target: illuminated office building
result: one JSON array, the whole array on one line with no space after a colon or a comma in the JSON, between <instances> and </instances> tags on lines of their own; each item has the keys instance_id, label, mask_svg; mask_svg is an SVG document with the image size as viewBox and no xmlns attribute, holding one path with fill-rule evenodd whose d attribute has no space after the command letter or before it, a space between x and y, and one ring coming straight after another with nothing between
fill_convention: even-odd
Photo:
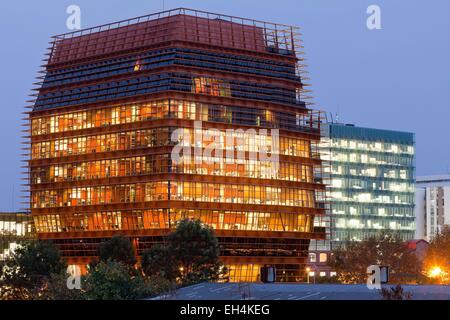
<instances>
[{"instance_id":1,"label":"illuminated office building","mask_svg":"<svg viewBox=\"0 0 450 320\"><path fill-rule=\"evenodd\" d=\"M85 265L95 256L98 244L117 233L130 237L139 255L153 244L160 243L181 218L196 218L213 227L219 239L222 260L229 268L231 281L256 280L262 265L277 266L278 280L295 281L303 277L310 239L323 239L325 228L313 224L324 212L323 195L324 185L320 179L321 161L317 151L320 138L320 114L309 109L302 74L298 29L294 27L185 9L176 9L54 37L33 105L29 113L31 157L29 161L30 207L40 239L54 240L71 264ZM176 144L194 150L205 150L212 140L207 137L207 129L218 129L222 151L243 152L244 157L226 161L218 155L195 154L200 163L174 163L171 153ZM267 163L250 157L251 152L262 148L279 156L279 167L275 174L268 173ZM255 129L255 136L243 136L239 130ZM226 140L226 131L230 129L238 130ZM279 141L270 131L279 128ZM199 141L195 137L199 130L203 138ZM193 129L199 120L202 130ZM280 148L273 149L275 138ZM267 129L270 135L264 135L261 129Z\"/></svg>"},{"instance_id":2,"label":"illuminated office building","mask_svg":"<svg viewBox=\"0 0 450 320\"><path fill-rule=\"evenodd\" d=\"M31 215L23 212L0 212L0 263L9 257L20 244L27 241L31 240L35 238L35 232Z\"/></svg>"},{"instance_id":3,"label":"illuminated office building","mask_svg":"<svg viewBox=\"0 0 450 320\"><path fill-rule=\"evenodd\" d=\"M360 241L379 234L383 231L390 231L398 233L405 240L413 239L415 230L414 197L414 171L415 145L413 133L359 127L335 123L331 123L323 127L325 137L321 145L324 156L330 163L330 199L332 215L331 236L331 245L332 249L348 241Z\"/></svg>"}]
</instances>

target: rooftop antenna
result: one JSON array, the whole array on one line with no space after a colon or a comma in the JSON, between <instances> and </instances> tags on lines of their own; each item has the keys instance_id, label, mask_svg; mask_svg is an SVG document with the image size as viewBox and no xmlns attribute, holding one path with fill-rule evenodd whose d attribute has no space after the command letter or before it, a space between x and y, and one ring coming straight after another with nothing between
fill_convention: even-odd
<instances>
[{"instance_id":1,"label":"rooftop antenna","mask_svg":"<svg viewBox=\"0 0 450 320\"><path fill-rule=\"evenodd\" d=\"M162 0L163 11L165 11L165 0Z\"/></svg>"},{"instance_id":2,"label":"rooftop antenna","mask_svg":"<svg viewBox=\"0 0 450 320\"><path fill-rule=\"evenodd\" d=\"M336 119L336 123L339 123L339 106L337 106Z\"/></svg>"},{"instance_id":3,"label":"rooftop antenna","mask_svg":"<svg viewBox=\"0 0 450 320\"><path fill-rule=\"evenodd\" d=\"M12 212L14 212L14 203L15 189L14 191L15 187L13 183L12 188L12 200L11 198L12 202L11 200L12 208Z\"/></svg>"}]
</instances>

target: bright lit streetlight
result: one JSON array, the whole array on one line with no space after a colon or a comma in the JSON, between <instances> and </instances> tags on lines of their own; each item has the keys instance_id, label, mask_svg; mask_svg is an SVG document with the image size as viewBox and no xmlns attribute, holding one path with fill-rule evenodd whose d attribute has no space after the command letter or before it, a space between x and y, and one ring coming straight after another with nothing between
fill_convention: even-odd
<instances>
[{"instance_id":1,"label":"bright lit streetlight","mask_svg":"<svg viewBox=\"0 0 450 320\"><path fill-rule=\"evenodd\" d=\"M443 275L443 271L442 270L439 266L436 266L432 268L429 272L429 276L433 278L435 278Z\"/></svg>"},{"instance_id":2,"label":"bright lit streetlight","mask_svg":"<svg viewBox=\"0 0 450 320\"><path fill-rule=\"evenodd\" d=\"M307 276L307 282L309 285L310 281L311 280L309 280L311 268L309 267L306 268Z\"/></svg>"}]
</instances>

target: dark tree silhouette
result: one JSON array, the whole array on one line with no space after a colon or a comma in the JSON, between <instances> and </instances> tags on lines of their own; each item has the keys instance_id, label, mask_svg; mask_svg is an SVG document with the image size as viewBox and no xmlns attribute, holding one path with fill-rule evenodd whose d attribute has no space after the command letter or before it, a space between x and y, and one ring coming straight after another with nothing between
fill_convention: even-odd
<instances>
[{"instance_id":1,"label":"dark tree silhouette","mask_svg":"<svg viewBox=\"0 0 450 320\"><path fill-rule=\"evenodd\" d=\"M358 242L349 242L345 247L333 251L329 264L337 273L338 279L344 283L365 283L367 279L367 267L371 265L384 265L389 266L390 274L390 282L397 283L416 283L421 276L421 263L400 237L395 234L383 233L376 237L372 237L366 240Z\"/></svg>"},{"instance_id":2,"label":"dark tree silhouette","mask_svg":"<svg viewBox=\"0 0 450 320\"><path fill-rule=\"evenodd\" d=\"M135 265L137 261L136 259L135 250L129 238L121 236L115 236L107 241L100 244L98 249L98 253L100 261L106 262L109 260L121 262L126 265L131 267Z\"/></svg>"},{"instance_id":3,"label":"dark tree silhouette","mask_svg":"<svg viewBox=\"0 0 450 320\"><path fill-rule=\"evenodd\" d=\"M218 241L211 228L202 224L199 220L192 220L186 219L178 222L175 231L167 236L165 245L152 248L147 251L143 254L142 267L146 274L157 274L164 275L167 279L172 279L177 277L185 284L201 281L216 280L227 271L219 260L219 248Z\"/></svg>"},{"instance_id":4,"label":"dark tree silhouette","mask_svg":"<svg viewBox=\"0 0 450 320\"><path fill-rule=\"evenodd\" d=\"M66 264L61 258L58 249L52 243L44 241L31 241L16 249L12 256L8 258L5 264L0 282L0 297L4 299L37 299L43 294L52 275L60 274L64 274L66 270Z\"/></svg>"}]
</instances>

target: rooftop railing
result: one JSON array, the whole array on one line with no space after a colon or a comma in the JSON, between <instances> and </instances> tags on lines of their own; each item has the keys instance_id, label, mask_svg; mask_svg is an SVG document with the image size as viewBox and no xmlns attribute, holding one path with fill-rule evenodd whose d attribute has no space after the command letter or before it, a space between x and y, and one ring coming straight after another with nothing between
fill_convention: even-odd
<instances>
[{"instance_id":1,"label":"rooftop railing","mask_svg":"<svg viewBox=\"0 0 450 320\"><path fill-rule=\"evenodd\" d=\"M58 63L89 56L105 54L122 50L132 49L172 40L184 40L206 44L285 55L295 56L301 48L299 38L300 34L298 27L202 11L183 8L179 8L111 23L59 35L53 37L49 54L49 63Z\"/></svg>"}]
</instances>

